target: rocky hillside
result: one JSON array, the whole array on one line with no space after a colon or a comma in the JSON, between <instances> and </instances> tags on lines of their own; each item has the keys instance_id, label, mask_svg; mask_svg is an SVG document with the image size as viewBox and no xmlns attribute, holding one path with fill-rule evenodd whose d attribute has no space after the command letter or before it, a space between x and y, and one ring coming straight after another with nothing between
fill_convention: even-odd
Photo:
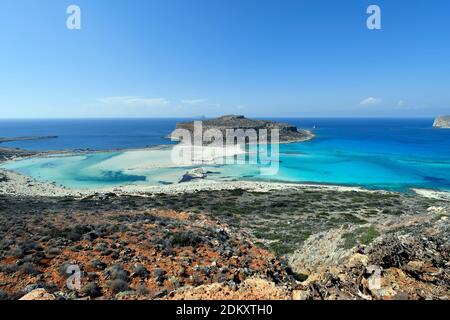
<instances>
[{"instance_id":1,"label":"rocky hillside","mask_svg":"<svg viewBox=\"0 0 450 320\"><path fill-rule=\"evenodd\" d=\"M241 189L170 194L150 194L143 196L118 195L114 193L59 197L41 197L0 195L0 299L297 299L450 299L450 265L447 260L450 253L450 202L445 199L431 199L411 194L361 191L335 191L318 187L298 187L291 190L275 190L264 192L249 191ZM69 265L78 265L82 273L81 287L75 291L66 287L67 271Z\"/></svg>"},{"instance_id":2,"label":"rocky hillside","mask_svg":"<svg viewBox=\"0 0 450 320\"><path fill-rule=\"evenodd\" d=\"M450 128L450 116L439 116L441 117L437 117L434 122L433 127L442 128Z\"/></svg>"},{"instance_id":3,"label":"rocky hillside","mask_svg":"<svg viewBox=\"0 0 450 320\"><path fill-rule=\"evenodd\" d=\"M296 129L298 128L291 124L265 120L254 120L246 118L241 115L228 115L213 119L202 121L203 131L211 129L217 129L221 131L224 138L226 137L226 131L232 129L230 130L244 129L242 130L255 129L260 139L265 139L261 132L257 132L260 130L266 129L268 133L268 138L270 141L270 133L272 129L278 129L280 142L286 143L287 142L293 142L306 141L312 139L314 135L309 131ZM191 132L192 136L194 131L194 122L177 123L177 129L185 129Z\"/></svg>"},{"instance_id":4,"label":"rocky hillside","mask_svg":"<svg viewBox=\"0 0 450 320\"><path fill-rule=\"evenodd\" d=\"M448 208L432 208L427 215L405 217L401 220L389 222L378 227L380 234L373 242L357 246L349 250L341 250L351 236L345 232L330 232L316 236L308 241L292 262L296 270L308 270L308 279L301 284L302 288L297 288L296 297L300 299L340 300L347 299L382 300L431 300L448 300L450 296L450 266L448 258L450 254L450 228ZM322 259L317 253L315 262L310 255L311 252L321 253ZM358 232L353 232L354 238L358 237Z\"/></svg>"},{"instance_id":5,"label":"rocky hillside","mask_svg":"<svg viewBox=\"0 0 450 320\"><path fill-rule=\"evenodd\" d=\"M248 238L216 220L199 213L157 209L146 209L140 199L131 197L119 198L111 194L80 199L68 198L20 198L0 196L0 299L46 300L101 299L154 299L199 296L203 289L210 293L213 289L221 291L224 299L228 294L241 299L274 298L289 299L287 288L279 284L288 283L288 275L279 260L266 250L256 247ZM75 291L67 287L68 269L72 264L78 266L82 272L81 287ZM219 292L209 298L217 298ZM245 294L238 293L241 287Z\"/></svg>"}]
</instances>

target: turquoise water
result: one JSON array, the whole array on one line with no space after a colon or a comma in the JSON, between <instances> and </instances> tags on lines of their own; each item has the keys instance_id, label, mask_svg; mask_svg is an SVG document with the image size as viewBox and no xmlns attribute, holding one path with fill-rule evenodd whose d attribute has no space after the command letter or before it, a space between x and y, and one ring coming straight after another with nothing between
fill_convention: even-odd
<instances>
[{"instance_id":1,"label":"turquoise water","mask_svg":"<svg viewBox=\"0 0 450 320\"><path fill-rule=\"evenodd\" d=\"M279 172L273 176L262 176L258 165L217 165L205 166L210 172L208 179L223 180L233 180L238 179L253 180L322 183L348 185L358 185L374 189L406 190L412 187L445 190L450 190L450 130L431 128L433 119L281 119L304 128L312 128L318 137L310 142L281 145L279 156ZM131 184L175 184L189 167L163 168L170 158L170 149L164 149L148 153L112 152L97 153L67 157L55 157L39 159L30 159L6 164L5 167L45 181L53 181L69 187L84 188L106 187ZM146 127L142 120L133 126L132 119L125 124L117 120L121 127L128 126L139 127L140 134L131 135L125 129L121 132L113 129L113 124L105 125L110 133L110 139L98 129L88 144L78 137L70 139L70 148L96 147L100 145L117 148L135 147L163 143L162 137L170 131L178 120L165 120L164 125L156 121ZM45 149L45 141L25 142L39 149ZM38 130L40 134L51 135L56 134L62 135L49 127L49 131ZM64 147L64 134L62 140L50 142ZM154 137L150 142L144 136ZM22 135L26 135L22 124Z\"/></svg>"}]
</instances>

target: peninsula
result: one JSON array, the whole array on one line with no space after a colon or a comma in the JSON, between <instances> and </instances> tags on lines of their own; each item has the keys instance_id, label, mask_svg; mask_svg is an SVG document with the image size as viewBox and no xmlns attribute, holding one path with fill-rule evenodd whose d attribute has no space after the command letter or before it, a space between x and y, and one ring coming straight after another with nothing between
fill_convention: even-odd
<instances>
[{"instance_id":1,"label":"peninsula","mask_svg":"<svg viewBox=\"0 0 450 320\"><path fill-rule=\"evenodd\" d=\"M54 139L59 138L56 136L28 136L24 137L16 137L8 138L0 137L0 143L10 142L23 141L43 140L50 139Z\"/></svg>"}]
</instances>

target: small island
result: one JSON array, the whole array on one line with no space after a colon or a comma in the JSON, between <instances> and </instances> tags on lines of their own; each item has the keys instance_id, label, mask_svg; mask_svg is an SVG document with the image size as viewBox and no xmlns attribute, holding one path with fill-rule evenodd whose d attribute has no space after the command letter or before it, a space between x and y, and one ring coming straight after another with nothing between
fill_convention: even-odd
<instances>
[{"instance_id":1,"label":"small island","mask_svg":"<svg viewBox=\"0 0 450 320\"><path fill-rule=\"evenodd\" d=\"M450 128L450 116L448 115L446 116L440 116L436 118L434 122L433 127L438 128Z\"/></svg>"},{"instance_id":2,"label":"small island","mask_svg":"<svg viewBox=\"0 0 450 320\"><path fill-rule=\"evenodd\" d=\"M298 129L296 126L286 123L267 120L257 120L249 119L241 115L226 115L214 119L204 120L202 122L202 128L204 132L210 129L217 129L221 131L224 137L226 137L226 130L236 130L241 129L245 130L252 129L256 130L259 139L263 138L265 137L260 136L260 130L267 130L270 139L270 131L274 129L279 129L279 139L280 143L304 142L313 139L314 135L311 131ZM188 122L178 123L176 127L178 129L184 129L190 131L192 135L194 131L194 121Z\"/></svg>"}]
</instances>

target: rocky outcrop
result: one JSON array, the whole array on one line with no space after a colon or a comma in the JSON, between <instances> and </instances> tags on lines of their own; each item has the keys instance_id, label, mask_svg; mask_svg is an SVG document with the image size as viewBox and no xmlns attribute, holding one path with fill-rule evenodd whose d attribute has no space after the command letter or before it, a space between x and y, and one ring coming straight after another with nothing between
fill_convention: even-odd
<instances>
[{"instance_id":1,"label":"rocky outcrop","mask_svg":"<svg viewBox=\"0 0 450 320\"><path fill-rule=\"evenodd\" d=\"M198 179L202 179L206 178L206 173L204 169L202 168L196 168L194 169L189 171L185 173L179 182L180 183L188 182L194 180Z\"/></svg>"},{"instance_id":2,"label":"rocky outcrop","mask_svg":"<svg viewBox=\"0 0 450 320\"><path fill-rule=\"evenodd\" d=\"M450 128L450 116L440 116L436 118L434 122L433 127L440 128Z\"/></svg>"},{"instance_id":3,"label":"rocky outcrop","mask_svg":"<svg viewBox=\"0 0 450 320\"><path fill-rule=\"evenodd\" d=\"M55 300L55 296L49 293L44 289L38 289L34 290L25 295L21 298L18 300L23 300L27 301L38 300L44 301L45 300Z\"/></svg>"},{"instance_id":4,"label":"rocky outcrop","mask_svg":"<svg viewBox=\"0 0 450 320\"><path fill-rule=\"evenodd\" d=\"M450 281L450 265L447 260L450 253L450 246L448 208L444 208L446 213L435 214L431 213L425 216L403 218L401 222L391 221L391 225L372 243L366 246L357 246L333 262L317 266L310 263L309 251L304 252L306 258L290 261L300 265L301 270L305 270L305 260L307 265L316 267L305 282L293 294L295 299L339 300L343 299L388 300L449 299ZM323 248L336 249L331 245L315 244ZM333 252L322 252L322 254L331 256ZM332 241L340 241L339 236Z\"/></svg>"},{"instance_id":5,"label":"rocky outcrop","mask_svg":"<svg viewBox=\"0 0 450 320\"><path fill-rule=\"evenodd\" d=\"M315 136L309 130L299 130L296 126L286 123L278 122L267 120L255 120L246 118L241 115L228 115L213 119L202 121L202 128L204 132L210 129L215 129L220 130L225 140L227 135L227 130L238 130L240 129L245 130L254 129L256 132L260 141L264 139L270 141L271 135L271 130L275 129L279 129L279 139L281 143L306 141L313 138ZM178 129L184 129L190 131L192 136L194 132L194 122L185 122L183 123L178 123L176 127ZM243 133L236 132L237 137L243 136ZM264 136L264 130L267 130L267 134Z\"/></svg>"},{"instance_id":6,"label":"rocky outcrop","mask_svg":"<svg viewBox=\"0 0 450 320\"><path fill-rule=\"evenodd\" d=\"M226 283L216 283L209 285L205 285L197 287L187 287L173 292L165 299L172 300L291 300L291 293L284 287L275 285L275 283L266 279L253 277L243 281L240 285L234 288Z\"/></svg>"}]
</instances>

